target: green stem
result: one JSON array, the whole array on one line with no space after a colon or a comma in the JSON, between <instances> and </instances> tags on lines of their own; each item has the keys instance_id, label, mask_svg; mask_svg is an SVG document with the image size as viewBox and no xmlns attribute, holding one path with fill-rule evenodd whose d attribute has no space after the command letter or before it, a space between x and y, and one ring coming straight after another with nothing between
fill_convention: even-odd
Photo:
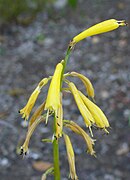
<instances>
[{"instance_id":1,"label":"green stem","mask_svg":"<svg viewBox=\"0 0 130 180\"><path fill-rule=\"evenodd\" d=\"M53 144L53 153L54 167L54 176L55 180L60 180L60 172L59 159L59 147L58 143L56 139L54 139Z\"/></svg>"},{"instance_id":2,"label":"green stem","mask_svg":"<svg viewBox=\"0 0 130 180\"><path fill-rule=\"evenodd\" d=\"M53 143L53 154L54 168L54 179L56 180L60 180L60 171L59 156L59 149L58 138L56 141L56 138L54 138ZM62 92L63 78L63 77L67 63L71 52L72 48L69 46L66 53L65 58L63 65L63 68L61 78L61 90ZM54 133L55 135L56 127L56 119L54 116Z\"/></svg>"},{"instance_id":3,"label":"green stem","mask_svg":"<svg viewBox=\"0 0 130 180\"><path fill-rule=\"evenodd\" d=\"M66 67L70 56L70 54L72 50L73 49L69 46L66 52L65 59L64 60L62 73L61 78L61 88L62 90L63 78L63 77L65 70Z\"/></svg>"}]
</instances>

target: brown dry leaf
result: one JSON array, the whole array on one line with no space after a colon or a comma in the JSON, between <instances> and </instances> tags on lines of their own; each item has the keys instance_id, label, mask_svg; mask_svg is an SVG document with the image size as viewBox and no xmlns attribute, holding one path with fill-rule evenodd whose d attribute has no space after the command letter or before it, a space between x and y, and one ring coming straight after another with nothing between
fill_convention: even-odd
<instances>
[{"instance_id":1,"label":"brown dry leaf","mask_svg":"<svg viewBox=\"0 0 130 180\"><path fill-rule=\"evenodd\" d=\"M40 161L36 161L32 163L33 168L38 171L44 171L53 166L53 164L49 162Z\"/></svg>"}]
</instances>

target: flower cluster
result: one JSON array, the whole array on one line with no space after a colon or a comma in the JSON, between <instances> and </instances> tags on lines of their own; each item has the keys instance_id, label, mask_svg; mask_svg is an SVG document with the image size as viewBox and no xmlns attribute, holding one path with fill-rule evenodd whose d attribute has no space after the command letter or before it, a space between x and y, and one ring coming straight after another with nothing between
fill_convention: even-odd
<instances>
[{"instance_id":1,"label":"flower cluster","mask_svg":"<svg viewBox=\"0 0 130 180\"><path fill-rule=\"evenodd\" d=\"M93 135L92 128L95 127L98 129L104 130L107 133L109 133L108 129L110 126L107 118L101 109L97 105L94 100L95 96L94 88L91 82L88 77L86 77L82 74L75 72L71 72L64 74L65 65L66 63L66 59L59 62L56 66L53 76L48 77L41 80L38 85L34 91L31 95L25 107L19 111L22 116L25 120L28 120L31 112L34 106L40 92L43 86L50 82L47 96L44 101L36 110L30 119L25 141L21 148L21 154L27 154L30 139L35 129L41 122L45 122L47 124L49 117L52 116L54 117L55 129L53 135L52 141L57 140L63 136L65 141L68 159L70 170L70 178L76 180L78 179L76 172L75 163L75 157L73 147L70 139L68 135L64 132L64 128L68 128L78 135L80 135L84 140L86 144L88 153L95 156L94 145L95 140L91 138ZM94 35L114 30L120 26L126 25L125 21L118 21L111 19L98 24L84 31L78 35L74 37L69 46L69 50L72 49L75 44L85 38ZM70 93L73 97L78 108L83 118L84 122L90 133L90 135L77 124L76 121L68 120L64 119L63 110L62 100L64 92ZM72 78L77 78L81 80L86 90L86 93L81 92L73 82Z\"/></svg>"}]
</instances>

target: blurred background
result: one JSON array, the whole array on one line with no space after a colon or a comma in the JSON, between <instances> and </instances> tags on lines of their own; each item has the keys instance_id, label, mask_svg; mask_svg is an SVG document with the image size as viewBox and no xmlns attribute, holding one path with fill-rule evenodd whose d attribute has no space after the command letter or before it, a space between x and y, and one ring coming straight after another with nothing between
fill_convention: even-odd
<instances>
[{"instance_id":1,"label":"blurred background","mask_svg":"<svg viewBox=\"0 0 130 180\"><path fill-rule=\"evenodd\" d=\"M0 102L1 106L0 111L0 179L3 180L40 180L42 173L49 167L53 161L51 144L43 143L41 139L53 136L49 128L53 125L51 118L47 127L42 124L38 126L30 141L30 153L23 159L18 153L18 149L23 142L27 131L27 127L18 112L26 103L29 96L40 80L44 77L52 75L56 64L64 57L67 46L70 40L78 33L94 24L107 19L114 18L118 20L125 19L130 25L130 1L128 0L40 0L0 0ZM129 27L122 27L112 32L92 37L77 44L72 54L69 62L68 71L77 71L89 77L95 87L96 99L97 104L104 110L111 124L110 134L107 136L101 131L93 130L96 141L95 149L97 153L97 158L92 157L85 152L86 148L84 141L78 136L68 131L75 149L77 173L80 180L130 180L130 42L130 34ZM70 119L74 120L79 124L84 127L84 123L72 97L64 94L64 113L65 119ZM63 139L60 139L60 156L62 180L67 180L69 171L65 147ZM45 97L48 89L45 86L38 100L34 109L41 103ZM80 81L73 79L80 89L84 91L85 89ZM47 179L53 179L52 175Z\"/></svg>"}]
</instances>

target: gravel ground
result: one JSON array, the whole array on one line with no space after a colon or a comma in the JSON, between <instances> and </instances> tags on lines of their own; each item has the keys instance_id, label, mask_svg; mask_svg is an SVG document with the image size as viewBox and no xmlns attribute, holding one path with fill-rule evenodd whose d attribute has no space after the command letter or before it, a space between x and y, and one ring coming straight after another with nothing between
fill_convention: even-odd
<instances>
[{"instance_id":1,"label":"gravel ground","mask_svg":"<svg viewBox=\"0 0 130 180\"><path fill-rule=\"evenodd\" d=\"M37 169L34 165L37 161L48 162L52 162L52 148L50 144L41 143L41 139L52 135L50 131L51 119L47 127L41 124L36 130L30 142L30 153L24 159L16 153L18 147L24 140L27 128L17 111L25 105L30 94L41 78L52 75L55 66L60 60L64 58L65 51L68 43L72 37L84 29L98 22L111 18L120 19L118 20L126 19L130 24L130 1L110 0L79 0L76 10L66 6L65 2L60 4L58 3L48 12L44 11L38 15L35 21L26 27L14 24L9 25L5 27L1 27L0 38L0 105L1 103L0 115L0 180L11 180L15 179L22 180L39 180L43 172ZM94 85L96 94L96 102L105 112L110 122L111 126L110 134L107 136L100 132L94 131L94 137L97 139L95 147L97 154L97 159L86 154L84 141L74 134L69 133L73 142L76 156L77 173L80 180L130 180L130 100L130 63L129 59L130 55L130 45L129 40L130 36L129 27L123 27L115 31L90 38L77 44L71 57L69 62L68 71L76 71L82 73L91 79ZM65 119L72 119L76 121L82 126L83 122L81 117L74 103L73 98L65 94L64 99L64 113ZM62 138L60 141L60 154L62 179L66 180L68 176L68 167L65 148ZM37 102L37 106L43 101L47 91L46 87L41 94ZM81 90L85 90L80 81L74 80L78 85ZM51 176L47 179L54 179Z\"/></svg>"}]
</instances>

